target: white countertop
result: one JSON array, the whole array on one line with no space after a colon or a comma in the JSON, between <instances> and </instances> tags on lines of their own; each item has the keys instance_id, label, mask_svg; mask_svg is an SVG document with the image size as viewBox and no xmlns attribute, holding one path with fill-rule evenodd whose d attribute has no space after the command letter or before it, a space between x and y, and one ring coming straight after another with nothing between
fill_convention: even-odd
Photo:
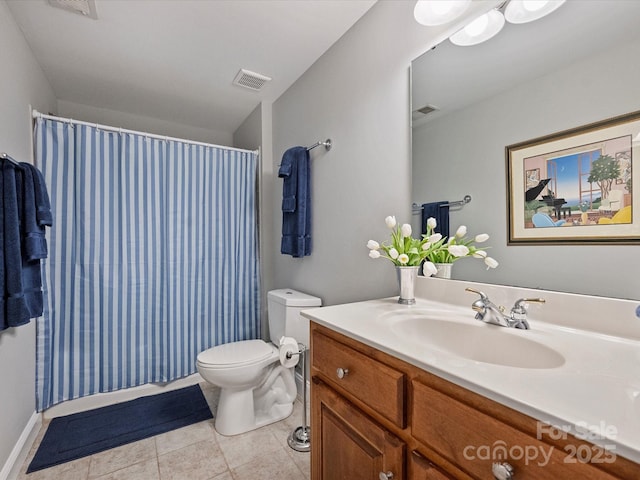
<instances>
[{"instance_id":1,"label":"white countertop","mask_svg":"<svg viewBox=\"0 0 640 480\"><path fill-rule=\"evenodd\" d=\"M452 382L551 425L562 427L581 438L605 447L614 454L640 463L640 341L635 335L638 325L619 327L609 314L625 315L624 321L640 323L640 319L631 314L638 302L603 298L602 305L608 309L606 315L579 307L587 300L598 306L597 298L551 292L517 289L501 293L513 299L508 306L521 296L541 296L548 300L546 305L530 310L530 330L519 330L485 324L476 320L470 306L476 297L459 292L469 285L487 292L498 287L462 282L426 279L429 283L423 281L422 293L438 294L439 298L459 295L458 305L418 297L416 305L408 306L397 304L397 297L313 309L302 311L305 317ZM408 340L398 327L402 318L421 314L437 316L444 321L469 322L469 335L499 335L502 342L509 342L512 336L519 336L550 348L564 357L564 363L548 368L522 368L472 360L443 348L426 344L416 337ZM536 318L550 317L549 308L555 305L572 309L577 305L583 317L596 316L598 321L584 320L585 330L566 325L572 321L553 323ZM613 335L604 328L593 328L596 323L611 324L611 332L630 331L628 336ZM467 334L464 328L456 330L458 337ZM428 336L429 320L425 320L424 332ZM479 332L478 327L494 330ZM445 295L441 290L443 286L448 290ZM490 295L500 296L495 290Z\"/></svg>"}]
</instances>

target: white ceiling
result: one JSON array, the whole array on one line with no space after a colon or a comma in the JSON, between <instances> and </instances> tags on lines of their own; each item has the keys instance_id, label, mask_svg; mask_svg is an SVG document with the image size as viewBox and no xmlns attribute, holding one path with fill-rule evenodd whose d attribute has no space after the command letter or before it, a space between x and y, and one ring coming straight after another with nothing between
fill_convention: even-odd
<instances>
[{"instance_id":1,"label":"white ceiling","mask_svg":"<svg viewBox=\"0 0 640 480\"><path fill-rule=\"evenodd\" d=\"M261 101L274 101L291 85L374 4L376 0L96 0L97 20L52 7L44 0L8 0L9 7L59 100L157 118L225 133L232 133ZM231 84L241 67L272 78L259 93Z\"/></svg>"}]
</instances>

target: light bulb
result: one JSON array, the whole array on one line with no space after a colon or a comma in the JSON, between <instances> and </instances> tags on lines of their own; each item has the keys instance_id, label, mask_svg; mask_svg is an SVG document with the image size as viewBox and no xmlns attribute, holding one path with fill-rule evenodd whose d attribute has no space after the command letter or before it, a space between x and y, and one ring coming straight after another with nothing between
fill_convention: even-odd
<instances>
[{"instance_id":1,"label":"light bulb","mask_svg":"<svg viewBox=\"0 0 640 480\"><path fill-rule=\"evenodd\" d=\"M442 25L458 18L466 11L472 0L418 0L414 8L414 16L417 22L426 26L433 26Z\"/></svg>"},{"instance_id":2,"label":"light bulb","mask_svg":"<svg viewBox=\"0 0 640 480\"><path fill-rule=\"evenodd\" d=\"M518 24L527 23L541 18L553 12L563 4L566 0L510 0L506 7L504 15L507 21L511 23Z\"/></svg>"},{"instance_id":3,"label":"light bulb","mask_svg":"<svg viewBox=\"0 0 640 480\"><path fill-rule=\"evenodd\" d=\"M504 25L505 21L503 14L499 11L494 9L475 19L462 29L450 37L450 41L456 45L461 46L468 46L478 44L490 39L498 33Z\"/></svg>"},{"instance_id":4,"label":"light bulb","mask_svg":"<svg viewBox=\"0 0 640 480\"><path fill-rule=\"evenodd\" d=\"M464 30L469 36L476 37L483 33L486 29L488 25L489 21L488 14L484 14L479 17L466 26Z\"/></svg>"},{"instance_id":5,"label":"light bulb","mask_svg":"<svg viewBox=\"0 0 640 480\"><path fill-rule=\"evenodd\" d=\"M523 4L524 9L528 11L533 12L537 11L543 8L548 2L548 0L523 0L522 4Z\"/></svg>"},{"instance_id":6,"label":"light bulb","mask_svg":"<svg viewBox=\"0 0 640 480\"><path fill-rule=\"evenodd\" d=\"M452 2L444 0L432 0L432 10L435 14L440 16L447 15L451 11L453 7Z\"/></svg>"}]
</instances>

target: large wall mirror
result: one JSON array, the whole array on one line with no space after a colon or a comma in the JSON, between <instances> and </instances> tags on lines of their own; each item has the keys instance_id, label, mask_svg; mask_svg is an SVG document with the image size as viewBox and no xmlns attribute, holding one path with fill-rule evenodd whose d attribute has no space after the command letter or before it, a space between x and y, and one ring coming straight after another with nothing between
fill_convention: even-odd
<instances>
[{"instance_id":1,"label":"large wall mirror","mask_svg":"<svg viewBox=\"0 0 640 480\"><path fill-rule=\"evenodd\" d=\"M568 1L554 13L535 22L519 25L507 24L497 36L482 44L469 47L457 47L447 40L412 62L412 156L412 200L417 204L446 200L457 201L470 194L473 201L450 212L451 231L464 224L470 233L489 233L490 255L500 262L499 268L486 271L482 262L464 258L454 264L453 278L483 282L640 300L640 281L636 278L640 267L640 245L507 245L507 184L505 168L505 147L640 110L640 2L629 0ZM633 171L632 179L640 179L640 161L639 157ZM419 225L420 215L414 212L414 229Z\"/></svg>"}]
</instances>

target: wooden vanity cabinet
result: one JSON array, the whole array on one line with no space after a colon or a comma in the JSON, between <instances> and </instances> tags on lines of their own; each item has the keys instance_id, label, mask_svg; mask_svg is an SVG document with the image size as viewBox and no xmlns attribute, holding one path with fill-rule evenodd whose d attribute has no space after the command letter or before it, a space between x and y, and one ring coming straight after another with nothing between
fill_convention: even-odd
<instances>
[{"instance_id":1,"label":"wooden vanity cabinet","mask_svg":"<svg viewBox=\"0 0 640 480\"><path fill-rule=\"evenodd\" d=\"M313 387L316 405L311 422L319 428L315 439L319 444L323 454L313 466L314 471L313 478L360 480L379 479L380 472L393 472L396 478L403 478L405 445L399 439L372 420L322 382L317 380Z\"/></svg>"},{"instance_id":2,"label":"wooden vanity cabinet","mask_svg":"<svg viewBox=\"0 0 640 480\"><path fill-rule=\"evenodd\" d=\"M450 480L455 478L448 475L430 461L418 451L415 450L411 452L409 460L408 479L411 480Z\"/></svg>"},{"instance_id":3,"label":"wooden vanity cabinet","mask_svg":"<svg viewBox=\"0 0 640 480\"><path fill-rule=\"evenodd\" d=\"M496 460L509 463L514 469L513 480L581 479L588 480L640 479L640 466L621 457L616 458L592 444L568 435L541 436L536 420L318 324L311 322L311 480L372 480L388 478L395 480L480 480L493 479L492 465ZM540 457L532 460L517 455L525 449L540 452ZM603 463L582 462L576 452L587 452L589 459L611 460Z\"/></svg>"}]
</instances>

